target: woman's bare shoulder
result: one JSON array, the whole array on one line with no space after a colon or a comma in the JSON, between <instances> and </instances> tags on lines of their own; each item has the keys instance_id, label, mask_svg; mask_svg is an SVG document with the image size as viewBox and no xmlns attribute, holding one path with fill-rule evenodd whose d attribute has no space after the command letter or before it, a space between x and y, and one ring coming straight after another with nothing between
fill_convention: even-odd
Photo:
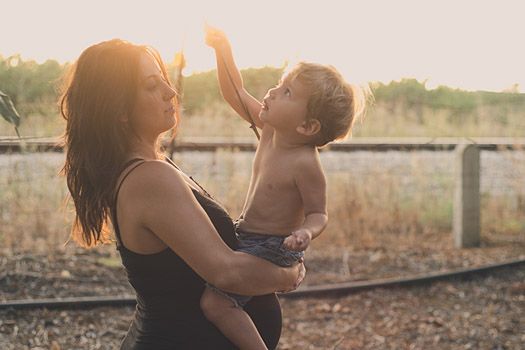
<instances>
[{"instance_id":1,"label":"woman's bare shoulder","mask_svg":"<svg viewBox=\"0 0 525 350\"><path fill-rule=\"evenodd\" d=\"M121 192L137 195L141 197L149 197L154 194L156 196L180 191L187 192L188 188L180 172L167 162L160 160L147 160L137 167L127 176L126 180L122 185Z\"/></svg>"}]
</instances>

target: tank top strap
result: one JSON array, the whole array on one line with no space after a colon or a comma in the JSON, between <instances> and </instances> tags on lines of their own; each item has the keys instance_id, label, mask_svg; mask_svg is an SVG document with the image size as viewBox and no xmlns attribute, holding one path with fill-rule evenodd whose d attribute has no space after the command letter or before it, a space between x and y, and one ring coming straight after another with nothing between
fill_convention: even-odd
<instances>
[{"instance_id":1,"label":"tank top strap","mask_svg":"<svg viewBox=\"0 0 525 350\"><path fill-rule=\"evenodd\" d=\"M207 192L203 186L202 186L190 175L189 177L193 182L196 185L202 190L205 195L212 199L214 198ZM182 171L169 157L165 157L165 160L170 164L177 169L177 170Z\"/></svg>"},{"instance_id":2,"label":"tank top strap","mask_svg":"<svg viewBox=\"0 0 525 350\"><path fill-rule=\"evenodd\" d=\"M113 221L113 224L117 241L117 247L123 245L121 238L120 233L117 216L117 201L119 192L122 185L124 181L131 172L136 168L147 161L141 158L133 158L124 164L122 168L121 174L124 173L117 187L114 197L113 205L111 209Z\"/></svg>"},{"instance_id":3,"label":"tank top strap","mask_svg":"<svg viewBox=\"0 0 525 350\"><path fill-rule=\"evenodd\" d=\"M165 159L165 161L172 165L174 167L179 170L181 170L170 158L166 156Z\"/></svg>"}]
</instances>

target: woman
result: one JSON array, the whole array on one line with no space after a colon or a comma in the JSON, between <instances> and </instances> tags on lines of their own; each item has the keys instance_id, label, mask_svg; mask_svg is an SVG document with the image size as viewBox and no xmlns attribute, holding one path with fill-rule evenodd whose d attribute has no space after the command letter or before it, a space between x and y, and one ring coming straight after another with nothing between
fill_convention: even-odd
<instances>
[{"instance_id":1,"label":"woman","mask_svg":"<svg viewBox=\"0 0 525 350\"><path fill-rule=\"evenodd\" d=\"M163 158L158 147L161 135L175 126L177 121L176 93L169 82L164 64L154 49L116 39L94 45L86 49L72 68L61 99L61 111L67 122L65 137L67 152L63 170L77 212L72 236L86 247L109 241L108 218L112 221L121 258L137 297L137 306L134 318L121 349L230 349L234 346L203 316L199 304L205 281L225 290L246 295L267 294L254 299L246 308L269 348L276 347L280 335L281 321L280 307L273 292L294 289L304 276L304 266L299 264L291 268L281 268L264 260L232 250L236 245L232 219L201 187L174 164Z\"/></svg>"}]
</instances>

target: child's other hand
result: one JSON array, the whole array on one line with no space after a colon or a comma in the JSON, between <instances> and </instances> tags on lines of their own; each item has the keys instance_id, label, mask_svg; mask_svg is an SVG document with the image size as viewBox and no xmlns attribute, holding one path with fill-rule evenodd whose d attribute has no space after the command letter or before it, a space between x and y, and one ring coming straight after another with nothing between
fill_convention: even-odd
<instances>
[{"instance_id":1,"label":"child's other hand","mask_svg":"<svg viewBox=\"0 0 525 350\"><path fill-rule=\"evenodd\" d=\"M284 239L283 245L286 249L294 251L303 251L309 246L311 239L312 235L308 230L304 229L300 229L295 231L289 236Z\"/></svg>"},{"instance_id":2,"label":"child's other hand","mask_svg":"<svg viewBox=\"0 0 525 350\"><path fill-rule=\"evenodd\" d=\"M216 50L220 50L225 48L230 44L224 32L217 28L205 24L205 43L209 46Z\"/></svg>"}]
</instances>

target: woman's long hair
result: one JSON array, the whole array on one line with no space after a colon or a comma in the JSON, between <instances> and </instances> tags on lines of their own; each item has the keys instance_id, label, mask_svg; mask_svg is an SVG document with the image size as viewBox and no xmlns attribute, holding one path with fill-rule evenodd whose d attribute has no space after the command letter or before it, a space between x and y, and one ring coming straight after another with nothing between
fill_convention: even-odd
<instances>
[{"instance_id":1,"label":"woman's long hair","mask_svg":"<svg viewBox=\"0 0 525 350\"><path fill-rule=\"evenodd\" d=\"M140 58L143 53L149 53L157 60L166 79L168 78L164 64L155 50L146 46L138 46L122 40L115 39L91 46L84 51L66 76L63 92L59 102L62 115L66 121L66 128L64 136L64 142L66 149L66 160L61 172L66 175L67 185L76 208L76 215L72 231L72 238L82 246L89 247L110 241L110 232L108 228L108 215L113 204L116 183L131 147L131 142L135 135L132 129L121 120L126 116L131 117L134 109L139 80Z\"/></svg>"}]
</instances>

